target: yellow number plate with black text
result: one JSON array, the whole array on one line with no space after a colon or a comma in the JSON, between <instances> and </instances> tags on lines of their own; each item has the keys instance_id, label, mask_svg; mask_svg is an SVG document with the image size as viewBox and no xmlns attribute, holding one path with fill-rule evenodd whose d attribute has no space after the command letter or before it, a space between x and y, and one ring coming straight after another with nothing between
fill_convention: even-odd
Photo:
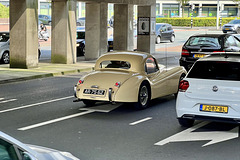
<instances>
[{"instance_id":1,"label":"yellow number plate with black text","mask_svg":"<svg viewBox=\"0 0 240 160\"><path fill-rule=\"evenodd\" d=\"M197 58L202 58L206 56L205 54L194 54L194 57Z\"/></svg>"},{"instance_id":2,"label":"yellow number plate with black text","mask_svg":"<svg viewBox=\"0 0 240 160\"><path fill-rule=\"evenodd\" d=\"M200 111L209 112L224 113L228 113L228 106L224 106L210 105L205 105L201 104L200 107Z\"/></svg>"}]
</instances>

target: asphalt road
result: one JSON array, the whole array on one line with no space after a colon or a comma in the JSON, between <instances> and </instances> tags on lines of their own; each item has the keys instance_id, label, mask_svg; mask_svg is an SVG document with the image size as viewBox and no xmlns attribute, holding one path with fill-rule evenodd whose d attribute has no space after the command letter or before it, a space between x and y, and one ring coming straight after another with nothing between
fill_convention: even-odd
<instances>
[{"instance_id":1,"label":"asphalt road","mask_svg":"<svg viewBox=\"0 0 240 160\"><path fill-rule=\"evenodd\" d=\"M70 152L82 160L200 160L204 159L213 160L225 160L227 159L236 160L240 159L239 125L220 123L213 123L197 121L192 128L184 128L179 125L176 118L175 107L175 97L171 95L151 101L151 107L144 110L138 111L133 108L132 104L97 104L96 106L87 108L82 102L74 103L73 91L73 87L83 73L76 75L68 75L56 77L32 80L0 85L0 127L2 131L16 138L25 143L33 144ZM168 46L169 51L171 47L180 46L184 41L184 36L185 32L179 31L175 43L166 42L159 44L156 48ZM167 52L159 51L160 54L176 54L176 58L166 60L162 59L162 63L167 63L170 67L178 65L178 58L180 52L176 51ZM191 34L196 33L192 30Z\"/></svg>"},{"instance_id":2,"label":"asphalt road","mask_svg":"<svg viewBox=\"0 0 240 160\"><path fill-rule=\"evenodd\" d=\"M175 107L175 97L171 95L154 100L149 108L139 111L133 109L132 104L118 104L114 105L106 104L98 104L94 107L86 108L82 102L74 103L73 92L73 86L81 75L78 75L72 75L40 79L0 85L0 122L1 130L26 143L33 144L70 152L82 160L168 160L192 160L213 159L224 160L228 159L235 160L239 160L240 156L239 150L240 144L238 136L239 130L239 126L230 124L218 123L203 123L198 120L193 128L186 128L180 127L176 118Z\"/></svg>"}]
</instances>

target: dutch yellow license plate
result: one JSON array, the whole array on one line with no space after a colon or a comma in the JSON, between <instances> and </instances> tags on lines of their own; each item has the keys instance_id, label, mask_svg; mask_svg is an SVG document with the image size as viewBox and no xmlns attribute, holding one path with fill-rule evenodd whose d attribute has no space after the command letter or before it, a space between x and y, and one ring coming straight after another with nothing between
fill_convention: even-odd
<instances>
[{"instance_id":1,"label":"dutch yellow license plate","mask_svg":"<svg viewBox=\"0 0 240 160\"><path fill-rule=\"evenodd\" d=\"M225 28L225 30L229 30L229 28Z\"/></svg>"},{"instance_id":2,"label":"dutch yellow license plate","mask_svg":"<svg viewBox=\"0 0 240 160\"><path fill-rule=\"evenodd\" d=\"M194 54L194 57L197 58L202 58L207 55L204 54Z\"/></svg>"},{"instance_id":3,"label":"dutch yellow license plate","mask_svg":"<svg viewBox=\"0 0 240 160\"><path fill-rule=\"evenodd\" d=\"M224 106L210 105L205 105L201 104L200 107L200 111L209 112L224 113L228 113L228 106Z\"/></svg>"}]
</instances>

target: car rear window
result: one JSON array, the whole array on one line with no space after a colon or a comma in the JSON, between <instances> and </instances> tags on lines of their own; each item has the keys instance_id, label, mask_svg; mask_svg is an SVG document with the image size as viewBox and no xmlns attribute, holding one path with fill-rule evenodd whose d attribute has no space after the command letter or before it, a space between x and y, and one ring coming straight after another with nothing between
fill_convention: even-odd
<instances>
[{"instance_id":1,"label":"car rear window","mask_svg":"<svg viewBox=\"0 0 240 160\"><path fill-rule=\"evenodd\" d=\"M190 71L187 77L190 78L208 79L221 80L225 80L240 81L240 63L235 62L219 61L200 61L196 62Z\"/></svg>"},{"instance_id":2,"label":"car rear window","mask_svg":"<svg viewBox=\"0 0 240 160\"><path fill-rule=\"evenodd\" d=\"M217 37L191 37L186 44L188 46L197 46L212 47L219 47L220 45Z\"/></svg>"},{"instance_id":3,"label":"car rear window","mask_svg":"<svg viewBox=\"0 0 240 160\"><path fill-rule=\"evenodd\" d=\"M110 68L110 69L112 68L117 69L115 68L124 69L129 69L131 68L131 64L129 62L125 61L120 61L115 60L111 61L104 61L100 63L100 68Z\"/></svg>"}]
</instances>

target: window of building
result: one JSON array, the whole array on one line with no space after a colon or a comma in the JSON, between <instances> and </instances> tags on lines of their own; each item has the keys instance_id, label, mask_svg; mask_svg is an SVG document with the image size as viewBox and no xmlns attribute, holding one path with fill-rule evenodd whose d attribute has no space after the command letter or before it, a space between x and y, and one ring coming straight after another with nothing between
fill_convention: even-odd
<instances>
[{"instance_id":1,"label":"window of building","mask_svg":"<svg viewBox=\"0 0 240 160\"><path fill-rule=\"evenodd\" d=\"M179 15L179 4L163 4L163 13L164 17L178 17Z\"/></svg>"}]
</instances>

